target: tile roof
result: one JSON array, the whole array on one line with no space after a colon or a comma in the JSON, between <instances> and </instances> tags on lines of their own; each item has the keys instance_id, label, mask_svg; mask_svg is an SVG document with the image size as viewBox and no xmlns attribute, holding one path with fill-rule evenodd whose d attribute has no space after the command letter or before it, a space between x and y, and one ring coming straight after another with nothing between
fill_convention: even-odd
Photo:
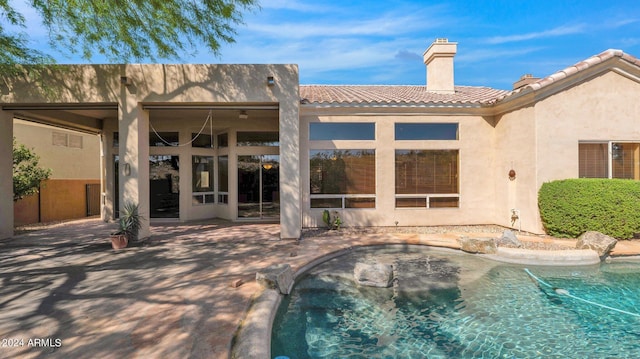
<instances>
[{"instance_id":1,"label":"tile roof","mask_svg":"<svg viewBox=\"0 0 640 359\"><path fill-rule=\"evenodd\" d=\"M536 91L571 76L605 62L615 57L618 57L630 63L640 67L640 59L625 53L621 50L615 49L609 49L600 53L550 75L515 90L506 93L488 102L487 104L494 104L509 98L517 94L525 92Z\"/></svg>"},{"instance_id":2,"label":"tile roof","mask_svg":"<svg viewBox=\"0 0 640 359\"><path fill-rule=\"evenodd\" d=\"M509 93L509 91L494 89L488 87L456 86L454 94L445 94L426 91L426 86L404 85L300 85L300 95L302 104L347 105L363 105L424 106L429 105L433 106L462 105L478 105Z\"/></svg>"},{"instance_id":3,"label":"tile roof","mask_svg":"<svg viewBox=\"0 0 640 359\"><path fill-rule=\"evenodd\" d=\"M618 57L640 68L640 59L615 49L610 49L527 85L512 91L495 89L487 87L463 86L455 86L455 93L449 94L430 92L426 90L426 86L406 85L300 85L300 92L301 104L345 106L363 105L374 106L452 106L491 106L499 102L504 101L519 94L538 90L593 67L615 57Z\"/></svg>"}]
</instances>

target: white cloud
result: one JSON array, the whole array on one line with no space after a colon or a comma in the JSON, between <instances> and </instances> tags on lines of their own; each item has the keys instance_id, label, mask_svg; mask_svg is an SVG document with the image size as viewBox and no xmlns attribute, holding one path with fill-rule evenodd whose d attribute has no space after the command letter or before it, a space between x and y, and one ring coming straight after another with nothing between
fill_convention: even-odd
<instances>
[{"instance_id":1,"label":"white cloud","mask_svg":"<svg viewBox=\"0 0 640 359\"><path fill-rule=\"evenodd\" d=\"M575 25L564 25L548 30L523 34L501 36L497 36L486 39L485 43L492 44L501 44L513 42L517 42L552 37L562 36L576 34L585 32L588 27L584 24L579 24Z\"/></svg>"},{"instance_id":2,"label":"white cloud","mask_svg":"<svg viewBox=\"0 0 640 359\"><path fill-rule=\"evenodd\" d=\"M398 16L384 15L375 18L360 20L352 20L342 21L334 19L325 20L315 19L308 21L277 23L254 23L247 26L248 30L254 32L253 36L261 35L275 38L281 41L292 39L326 37L357 36L384 36L386 37L419 31L426 32L443 24L437 20L431 21L427 21L414 15Z\"/></svg>"}]
</instances>

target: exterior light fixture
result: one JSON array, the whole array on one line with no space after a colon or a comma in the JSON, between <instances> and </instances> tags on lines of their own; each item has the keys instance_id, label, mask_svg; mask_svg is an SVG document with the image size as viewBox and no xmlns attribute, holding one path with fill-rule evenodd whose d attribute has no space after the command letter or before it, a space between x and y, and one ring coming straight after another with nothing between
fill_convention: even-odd
<instances>
[{"instance_id":1,"label":"exterior light fixture","mask_svg":"<svg viewBox=\"0 0 640 359\"><path fill-rule=\"evenodd\" d=\"M515 170L511 169L508 173L509 179L510 180L512 181L516 179L516 174Z\"/></svg>"},{"instance_id":2,"label":"exterior light fixture","mask_svg":"<svg viewBox=\"0 0 640 359\"><path fill-rule=\"evenodd\" d=\"M244 111L244 110L240 112L239 117L240 120L246 120L248 119L248 115L246 111Z\"/></svg>"},{"instance_id":3,"label":"exterior light fixture","mask_svg":"<svg viewBox=\"0 0 640 359\"><path fill-rule=\"evenodd\" d=\"M132 85L132 80L126 76L121 76L120 80L122 85L126 86L127 87Z\"/></svg>"},{"instance_id":4,"label":"exterior light fixture","mask_svg":"<svg viewBox=\"0 0 640 359\"><path fill-rule=\"evenodd\" d=\"M273 76L268 76L267 79L267 85L270 86L274 86L275 84L275 80Z\"/></svg>"}]
</instances>

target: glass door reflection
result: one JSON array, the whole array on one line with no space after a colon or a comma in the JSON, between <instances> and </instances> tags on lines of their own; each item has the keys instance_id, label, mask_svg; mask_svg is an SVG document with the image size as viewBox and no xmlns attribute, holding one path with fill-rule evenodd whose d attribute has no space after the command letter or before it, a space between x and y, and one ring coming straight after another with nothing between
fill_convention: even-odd
<instances>
[{"instance_id":1,"label":"glass door reflection","mask_svg":"<svg viewBox=\"0 0 640 359\"><path fill-rule=\"evenodd\" d=\"M238 218L277 218L280 212L279 193L279 155L250 155L248 156L238 156Z\"/></svg>"}]
</instances>

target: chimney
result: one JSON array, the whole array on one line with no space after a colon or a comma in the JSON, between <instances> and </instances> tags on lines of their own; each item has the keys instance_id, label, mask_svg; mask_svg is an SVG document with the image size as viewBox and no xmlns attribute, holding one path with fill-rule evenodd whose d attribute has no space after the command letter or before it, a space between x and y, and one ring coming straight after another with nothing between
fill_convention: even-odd
<instances>
[{"instance_id":1,"label":"chimney","mask_svg":"<svg viewBox=\"0 0 640 359\"><path fill-rule=\"evenodd\" d=\"M450 42L445 38L439 38L434 41L424 53L422 57L427 68L427 91L449 94L455 93L454 86L454 66L453 59L457 51L457 42Z\"/></svg>"},{"instance_id":2,"label":"chimney","mask_svg":"<svg viewBox=\"0 0 640 359\"><path fill-rule=\"evenodd\" d=\"M513 84L513 90L516 90L521 88L527 85L535 82L541 79L537 77L535 77L534 78L532 74L525 74L520 77L520 79Z\"/></svg>"}]
</instances>

